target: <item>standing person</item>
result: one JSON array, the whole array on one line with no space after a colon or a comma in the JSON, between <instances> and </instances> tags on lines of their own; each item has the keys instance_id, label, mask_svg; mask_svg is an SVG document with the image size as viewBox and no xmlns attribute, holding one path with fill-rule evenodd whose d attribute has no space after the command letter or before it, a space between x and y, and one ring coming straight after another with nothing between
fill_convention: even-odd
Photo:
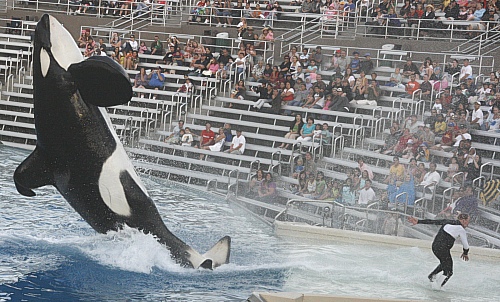
<instances>
[{"instance_id":1,"label":"standing person","mask_svg":"<svg viewBox=\"0 0 500 302\"><path fill-rule=\"evenodd\" d=\"M435 270L430 273L428 277L431 282L435 281L435 276L442 271L445 278L440 286L444 286L453 274L453 260L450 251L454 244L456 239L460 237L463 247L463 252L460 257L465 261L469 260L468 254L469 250L469 246L465 229L469 225L470 219L469 214L459 214L457 218L459 220L432 220L428 219L420 220L414 217L409 217L408 220L412 225L421 224L427 224L442 225L433 241L432 250L435 256L439 259L440 263Z\"/></svg>"}]
</instances>

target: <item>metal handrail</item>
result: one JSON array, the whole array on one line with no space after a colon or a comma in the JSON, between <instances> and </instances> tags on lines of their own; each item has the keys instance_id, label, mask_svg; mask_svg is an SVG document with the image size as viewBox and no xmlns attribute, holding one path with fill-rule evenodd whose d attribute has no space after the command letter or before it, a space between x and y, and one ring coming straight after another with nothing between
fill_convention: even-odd
<instances>
[{"instance_id":1,"label":"metal handrail","mask_svg":"<svg viewBox=\"0 0 500 302\"><path fill-rule=\"evenodd\" d=\"M454 174L453 175L451 179L451 184L453 185L455 181L455 178L458 176L462 175L461 186L464 186L465 180L465 173L461 171L459 172L458 172Z\"/></svg>"},{"instance_id":2,"label":"metal handrail","mask_svg":"<svg viewBox=\"0 0 500 302\"><path fill-rule=\"evenodd\" d=\"M207 182L206 190L209 191L210 191L210 185L215 182L215 188L217 188L218 182L218 180L216 179L212 179L208 181Z\"/></svg>"},{"instance_id":3,"label":"metal handrail","mask_svg":"<svg viewBox=\"0 0 500 302\"><path fill-rule=\"evenodd\" d=\"M480 168L480 176L484 176L483 173L484 168L490 166L491 166L491 167L489 178L491 181L493 178L493 174L494 176L493 171L494 171L493 167L494 167L493 163L489 162L485 162L487 163L482 164ZM486 177L485 178L486 180Z\"/></svg>"}]
</instances>

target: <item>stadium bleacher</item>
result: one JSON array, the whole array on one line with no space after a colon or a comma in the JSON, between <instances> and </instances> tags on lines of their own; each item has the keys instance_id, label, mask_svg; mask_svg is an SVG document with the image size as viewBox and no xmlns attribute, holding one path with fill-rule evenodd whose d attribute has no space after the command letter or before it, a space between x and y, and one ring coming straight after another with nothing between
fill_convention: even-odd
<instances>
[{"instance_id":1,"label":"stadium bleacher","mask_svg":"<svg viewBox=\"0 0 500 302\"><path fill-rule=\"evenodd\" d=\"M247 54L247 68L241 77L230 67L227 78L207 77L193 73L193 67L161 63L163 56L140 54L138 66L148 69L160 67L164 70L165 84L160 89L134 88L135 97L127 104L107 109L117 131L138 169L173 180L207 187L211 186L228 191L239 185L242 191L257 169L263 169L277 175L278 195L284 200L305 198L297 195L290 189L300 184L292 175L298 158L305 157L305 152L312 152L317 168L330 179L345 180L348 172L358 167L357 161L360 156L372 167L377 198L373 201L383 204L381 197L388 187L384 180L390 172L389 166L393 156L375 152L385 144L391 122L397 120L404 122L407 117L415 113L421 122L427 117L435 96L439 94L441 89L432 90L430 100L422 100L419 92L408 98L399 97L406 89L386 86L395 67L401 67L410 55L419 67L429 55L436 64L444 70L452 59L470 59L475 83L480 85L495 69L494 58L486 56L482 57L459 51L438 53L363 47L346 47L338 45L322 45L317 38L315 43L301 41L299 35L295 40L280 44L280 49L272 49L272 41L257 54L274 66L278 66L293 46L307 49L312 57L317 46L322 46L324 60L331 61L337 50L346 50L350 57L354 51L371 53L382 94L375 105L351 104L348 112L315 109L284 105L277 114L253 110L256 95L250 93L241 99L229 98L235 83L242 78L246 81L246 89L258 85L246 80L253 70ZM4 72L4 83L0 97L0 141L19 147L33 148L36 138L33 121L32 90L30 73L32 20L25 24L21 19L21 31L10 31L0 35L0 71ZM171 144L164 142L178 119L186 120L186 125L197 132L203 129L206 122L211 122L214 129L230 122L232 129L242 129L247 141L246 150L243 156ZM441 164L454 154L432 149L430 161L438 161L437 171L443 176L432 194L422 192L416 205L410 208L408 213L415 213L416 209L425 217L435 216L451 201L451 194L458 191L465 181L444 181L448 167ZM314 116L318 124L326 123L334 138L325 145L322 141L301 143L284 137L294 117L283 115L284 110L301 113L303 117ZM498 177L498 132L472 129L472 146L482 158L480 177L482 182ZM474 227L475 234L486 237L492 246L499 239L500 214L496 209L480 205ZM282 5L283 11L274 28L303 26L312 20L321 19L322 15L295 13L296 7ZM224 47L230 49L234 61L242 39L225 37L202 45L209 47L216 59ZM144 30L119 31L124 39L128 33L134 33L149 46L157 32ZM82 29L90 29L95 38L109 40L112 29L85 25ZM177 34L182 47L190 40L205 41L203 36ZM317 73L323 75L327 86L335 73L334 69L320 68ZM194 90L190 93L179 91L187 77L194 83ZM450 92L459 85L458 81L450 74ZM364 16L356 15L357 33L367 27L357 19ZM449 21L450 29L439 29L453 35L453 27L459 23ZM278 143L292 144L291 149L279 149ZM132 80L138 70L127 70ZM479 193L478 180L470 181ZM410 159L402 159L400 163L407 165ZM217 26L210 18L207 25ZM175 35L162 32L163 37ZM417 39L420 27L416 26ZM321 29L315 34L323 35Z\"/></svg>"}]
</instances>

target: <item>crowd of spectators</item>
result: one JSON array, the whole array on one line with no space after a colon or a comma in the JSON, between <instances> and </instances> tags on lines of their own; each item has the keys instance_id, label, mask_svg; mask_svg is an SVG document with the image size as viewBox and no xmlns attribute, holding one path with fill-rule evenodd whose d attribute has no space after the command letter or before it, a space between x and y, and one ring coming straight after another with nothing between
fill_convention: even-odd
<instances>
[{"instance_id":1,"label":"crowd of spectators","mask_svg":"<svg viewBox=\"0 0 500 302\"><path fill-rule=\"evenodd\" d=\"M373 173L368 169L361 170L361 166L366 165L360 159L360 168L348 172L347 181L327 180L321 171L310 171L304 167L313 165L314 159L309 152L297 161L296 169L292 173L300 185L291 188L294 192L308 198L334 200L351 205L366 205L373 201L395 202L406 191L405 199L410 206L417 196L418 186L433 191L440 181L469 184L480 175L481 154L472 147L470 130L498 131L500 123L500 87L497 73L493 72L476 87L470 62L466 59L461 62L455 60L444 66L437 64L429 57L417 66L410 57L405 64L395 69L388 81L378 81L370 54L354 51L350 57L346 50L338 49L331 57L325 56L320 46L313 49L292 47L278 65L265 64L256 47L268 37L270 29L265 27L261 35L254 34L251 26L240 32L242 42L240 48L234 57L225 47L218 56L198 42L188 40L184 45L173 36L168 40L166 50L157 36L149 46L135 40L134 35L130 35L126 42L114 33L107 46L101 38L96 44L86 30L77 42L85 49L85 55L109 55L127 69L138 69L138 53L164 56L160 64L190 67L190 75L225 78L233 71L238 79L231 92L231 96L234 100L229 106L237 105L239 100L255 99L254 109L259 111L293 116L286 138L320 144L329 145L333 136L328 129L328 123L315 124L315 118L328 121L330 114L309 115L305 122L299 112L308 108L349 113L351 104L376 104L383 94L382 86L405 89L404 97L412 98L417 90L421 91L418 97L431 102L431 108L422 121L415 114L402 121L394 121L384 145L378 152L395 156L388 177L381 181L387 184L387 190L372 189ZM244 154L245 142L241 143L241 131L234 136L223 127L206 142L204 135L178 125L172 136L167 138L167 142L194 147L198 136L200 141L197 147L207 150L218 151L226 149L233 154ZM142 67L135 80L135 86L145 88L161 88L164 77L160 68L154 68L150 73ZM269 200L266 196L276 196L276 190L272 185L256 191L260 198ZM189 91L193 86L188 77L179 91ZM436 164L448 166L448 170L442 175L436 171ZM431 156L432 151L447 152L451 156L435 157ZM303 107L295 113L293 109L282 110L283 105ZM410 160L406 167L399 162L399 158ZM327 71L331 76L327 81L321 71ZM283 143L280 148L289 148L290 144ZM456 87L450 90L454 79Z\"/></svg>"},{"instance_id":2,"label":"crowd of spectators","mask_svg":"<svg viewBox=\"0 0 500 302\"><path fill-rule=\"evenodd\" d=\"M414 2L410 0L405 0L404 4L399 8L395 7L394 2L387 0L383 0L378 4L373 7L366 24L374 26L370 32L376 35L388 35L399 36L403 34L414 36L418 27L420 36L437 35L443 32L441 30L449 26L449 21L465 21L465 24L454 25L454 29L464 30L465 34L469 37L473 37L477 35L481 32L498 26L500 3L497 1L445 1L441 3L426 2ZM406 24L406 29L402 27Z\"/></svg>"}]
</instances>

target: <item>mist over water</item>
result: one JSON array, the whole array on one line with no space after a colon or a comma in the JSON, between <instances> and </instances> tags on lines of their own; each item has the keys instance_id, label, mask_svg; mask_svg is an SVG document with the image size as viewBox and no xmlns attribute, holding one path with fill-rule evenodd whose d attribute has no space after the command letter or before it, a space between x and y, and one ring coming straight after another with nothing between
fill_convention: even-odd
<instances>
[{"instance_id":1,"label":"mist over water","mask_svg":"<svg viewBox=\"0 0 500 302\"><path fill-rule=\"evenodd\" d=\"M429 251L416 248L399 248L382 246L316 242L275 237L271 228L241 209L228 205L224 199L195 189L154 178L142 177L168 228L180 238L203 253L222 237L229 234L232 238L231 263L212 271L183 269L170 259L169 252L152 237L129 228L116 232L98 234L71 208L55 189L47 187L36 190L37 197L29 198L17 194L12 178L15 168L29 153L25 151L0 146L0 259L0 301L152 301L243 301L254 291L294 291L359 296L418 299L441 301L500 301L500 263L475 259L473 249L468 263L455 259L455 273L443 292L433 290L425 276L437 265L437 261Z\"/></svg>"}]
</instances>

